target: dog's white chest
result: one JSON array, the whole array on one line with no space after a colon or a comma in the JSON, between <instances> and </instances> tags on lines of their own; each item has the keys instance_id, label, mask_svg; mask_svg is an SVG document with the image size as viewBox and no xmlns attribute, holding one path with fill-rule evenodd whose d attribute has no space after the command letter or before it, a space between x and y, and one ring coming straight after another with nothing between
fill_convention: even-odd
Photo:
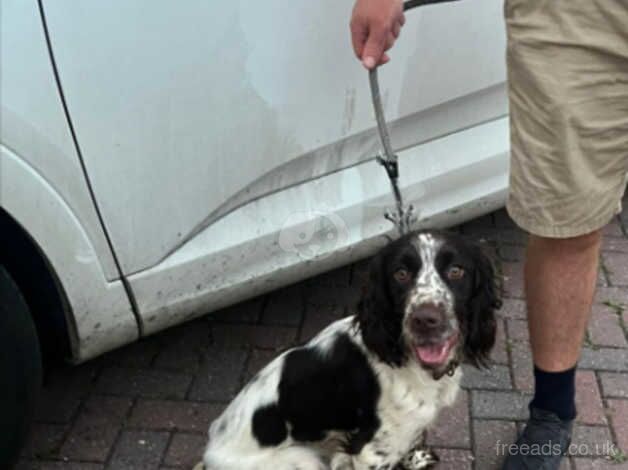
<instances>
[{"instance_id":1,"label":"dog's white chest","mask_svg":"<svg viewBox=\"0 0 628 470\"><path fill-rule=\"evenodd\" d=\"M457 371L453 377L446 376L437 381L433 380L429 373L415 368L398 369L391 373L381 369L378 375L381 381L387 381L382 387L382 395L378 404L378 414L381 420L380 426L374 437L368 453L389 455L391 463L397 462L416 446L420 443L424 432L435 420L439 412L443 407L451 405L455 401L459 388L461 373Z\"/></svg>"}]
</instances>

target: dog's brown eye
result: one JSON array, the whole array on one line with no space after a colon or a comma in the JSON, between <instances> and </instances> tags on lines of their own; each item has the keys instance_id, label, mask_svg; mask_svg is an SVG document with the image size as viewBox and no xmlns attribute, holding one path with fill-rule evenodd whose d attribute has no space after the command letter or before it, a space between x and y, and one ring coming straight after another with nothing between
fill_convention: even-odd
<instances>
[{"instance_id":1,"label":"dog's brown eye","mask_svg":"<svg viewBox=\"0 0 628 470\"><path fill-rule=\"evenodd\" d=\"M405 269L399 269L394 273L394 277L398 282L403 283L409 281L411 276L409 271Z\"/></svg>"},{"instance_id":2,"label":"dog's brown eye","mask_svg":"<svg viewBox=\"0 0 628 470\"><path fill-rule=\"evenodd\" d=\"M459 266L451 266L447 272L447 275L448 279L453 280L458 280L462 278L464 276L465 272L463 268Z\"/></svg>"}]
</instances>

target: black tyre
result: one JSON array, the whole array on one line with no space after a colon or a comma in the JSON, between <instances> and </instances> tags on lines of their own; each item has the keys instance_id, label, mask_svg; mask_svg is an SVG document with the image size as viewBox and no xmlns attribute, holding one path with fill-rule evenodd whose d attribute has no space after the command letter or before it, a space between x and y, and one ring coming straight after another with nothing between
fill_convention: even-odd
<instances>
[{"instance_id":1,"label":"black tyre","mask_svg":"<svg viewBox=\"0 0 628 470\"><path fill-rule=\"evenodd\" d=\"M0 264L0 469L9 468L16 461L28 431L35 403L40 391L42 379L42 367L40 350L36 329L27 305L18 287L4 267Z\"/></svg>"}]
</instances>

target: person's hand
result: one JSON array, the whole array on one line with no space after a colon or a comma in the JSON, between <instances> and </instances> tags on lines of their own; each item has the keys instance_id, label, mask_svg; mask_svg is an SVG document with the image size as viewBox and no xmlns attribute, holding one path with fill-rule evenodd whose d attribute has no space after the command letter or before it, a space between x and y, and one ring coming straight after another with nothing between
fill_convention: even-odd
<instances>
[{"instance_id":1,"label":"person's hand","mask_svg":"<svg viewBox=\"0 0 628 470\"><path fill-rule=\"evenodd\" d=\"M386 52L392 47L399 35L401 28L405 22L402 0L356 0L353 10L350 26L353 48L357 57L368 70L380 65L387 63L390 59Z\"/></svg>"}]
</instances>

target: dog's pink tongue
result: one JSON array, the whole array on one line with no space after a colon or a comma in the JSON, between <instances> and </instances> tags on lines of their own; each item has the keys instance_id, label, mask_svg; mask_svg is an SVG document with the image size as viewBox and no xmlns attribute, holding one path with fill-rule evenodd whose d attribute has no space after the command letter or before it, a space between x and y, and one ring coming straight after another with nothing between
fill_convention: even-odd
<instances>
[{"instance_id":1,"label":"dog's pink tongue","mask_svg":"<svg viewBox=\"0 0 628 470\"><path fill-rule=\"evenodd\" d=\"M416 352L421 361L426 364L431 365L440 365L446 360L448 352L448 343L446 342L439 345L432 345L416 347Z\"/></svg>"}]
</instances>

